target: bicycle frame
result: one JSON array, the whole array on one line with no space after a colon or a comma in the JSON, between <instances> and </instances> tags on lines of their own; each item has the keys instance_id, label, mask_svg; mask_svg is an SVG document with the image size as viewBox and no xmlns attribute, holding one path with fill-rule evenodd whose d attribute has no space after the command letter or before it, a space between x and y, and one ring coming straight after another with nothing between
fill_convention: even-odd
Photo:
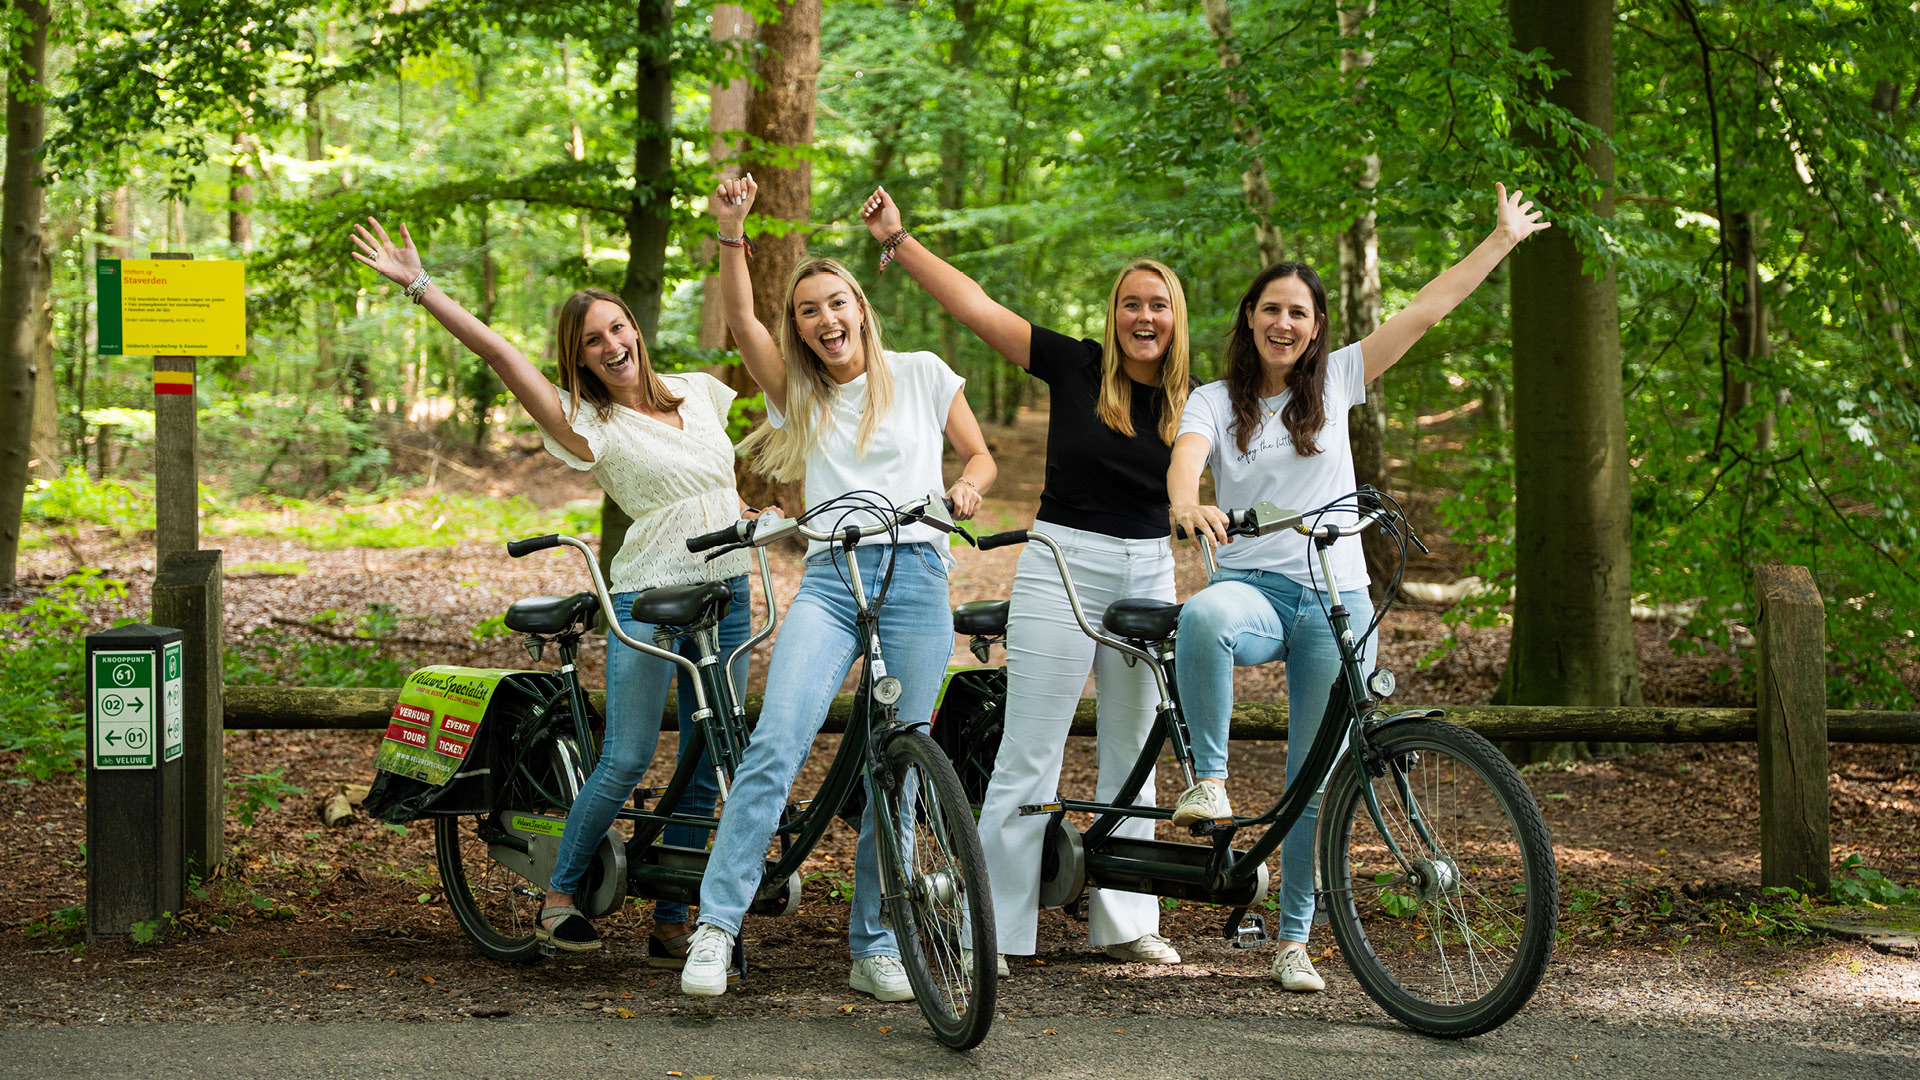
<instances>
[{"instance_id":1,"label":"bicycle frame","mask_svg":"<svg viewBox=\"0 0 1920 1080\"><path fill-rule=\"evenodd\" d=\"M1022 813L1090 812L1097 818L1081 839L1089 883L1126 890L1126 881L1144 879L1178 886L1182 898L1239 904L1255 893L1266 862L1308 808L1351 746L1367 757L1373 732L1383 721L1367 688L1359 650L1326 548L1338 537L1357 533L1383 516L1379 510L1368 511L1354 526L1304 527L1301 515L1270 511L1259 532L1291 528L1314 537L1317 555L1331 602L1327 615L1341 654L1340 674L1300 772L1273 807L1252 818L1238 818L1228 825L1196 825L1195 834L1211 837L1210 853L1203 862L1167 848L1199 849L1199 845L1114 838L1114 830L1128 818L1171 819L1171 808L1133 806L1160 756L1162 746L1170 743L1186 787L1194 783L1189 735L1180 705L1174 657L1169 645L1153 651L1095 628L1087 619L1058 544L1044 533L1029 531L1025 539L1045 545L1053 555L1075 617L1085 635L1149 667L1161 696L1156 715L1139 756L1111 802L1061 800L1022 808ZM1239 829L1269 825L1266 832L1243 852L1231 849L1228 842ZM1203 559L1210 581L1216 570L1211 543L1202 536ZM1366 796L1369 812L1385 834L1380 808L1369 785ZM1148 865L1157 851L1167 858L1160 865Z\"/></svg>"}]
</instances>

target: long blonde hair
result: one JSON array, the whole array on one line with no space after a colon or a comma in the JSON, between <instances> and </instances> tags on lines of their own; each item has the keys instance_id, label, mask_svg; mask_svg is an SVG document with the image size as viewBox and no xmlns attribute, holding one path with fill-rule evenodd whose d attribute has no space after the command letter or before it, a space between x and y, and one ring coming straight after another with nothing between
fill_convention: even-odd
<instances>
[{"instance_id":1,"label":"long blonde hair","mask_svg":"<svg viewBox=\"0 0 1920 1080\"><path fill-rule=\"evenodd\" d=\"M1111 290L1103 338L1101 386L1097 401L1097 414L1104 424L1117 433L1130 437L1135 434L1131 418L1132 379L1124 372L1117 328L1119 303L1124 280L1135 271L1148 271L1161 278L1169 290L1174 326L1173 337L1163 353L1160 378L1164 399L1157 431L1163 443L1171 447L1179 432L1181 414L1191 386L1187 305L1179 278L1169 267L1155 260L1142 258L1127 264L1116 277Z\"/></svg>"},{"instance_id":2,"label":"long blonde hair","mask_svg":"<svg viewBox=\"0 0 1920 1080\"><path fill-rule=\"evenodd\" d=\"M596 373L581 364L580 357L585 315L596 302L607 301L618 306L630 326L635 322L632 311L620 296L604 289L588 288L573 293L564 303L557 320L556 337L559 385L570 397L567 419L570 424L577 415L582 398L593 405L597 419L603 423L610 418L614 403L606 385ZM654 411L675 411L684 400L672 394L652 366L645 340L636 334L637 360L643 374L643 399L648 408Z\"/></svg>"},{"instance_id":3,"label":"long blonde hair","mask_svg":"<svg viewBox=\"0 0 1920 1080\"><path fill-rule=\"evenodd\" d=\"M831 406L840 389L810 345L801 338L796 319L794 296L801 281L819 274L833 274L845 282L855 298L861 315L860 343L866 360L867 396L856 437L857 452L864 457L873 434L893 403L892 373L885 358L878 321L861 286L843 264L833 258L813 258L798 265L787 288L779 340L786 372L785 426L776 428L764 420L739 446L740 453L751 457L753 470L782 483L803 480L807 457L834 423Z\"/></svg>"}]
</instances>

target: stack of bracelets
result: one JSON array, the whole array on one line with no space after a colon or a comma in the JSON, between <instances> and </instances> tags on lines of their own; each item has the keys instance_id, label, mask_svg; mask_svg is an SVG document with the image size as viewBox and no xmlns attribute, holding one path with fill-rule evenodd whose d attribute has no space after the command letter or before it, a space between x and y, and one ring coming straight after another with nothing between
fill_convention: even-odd
<instances>
[{"instance_id":1,"label":"stack of bracelets","mask_svg":"<svg viewBox=\"0 0 1920 1080\"><path fill-rule=\"evenodd\" d=\"M432 282L432 280L423 267L411 282L403 288L403 294L411 301L416 304L422 303L425 291Z\"/></svg>"},{"instance_id":2,"label":"stack of bracelets","mask_svg":"<svg viewBox=\"0 0 1920 1080\"><path fill-rule=\"evenodd\" d=\"M910 233L903 228L888 236L881 244L882 251L879 262L879 271L883 273L889 264L895 259L897 248L910 237Z\"/></svg>"},{"instance_id":3,"label":"stack of bracelets","mask_svg":"<svg viewBox=\"0 0 1920 1080\"><path fill-rule=\"evenodd\" d=\"M716 231L716 238L719 243L725 246L744 249L748 257L753 256L753 248L744 231L737 237L728 237Z\"/></svg>"}]
</instances>

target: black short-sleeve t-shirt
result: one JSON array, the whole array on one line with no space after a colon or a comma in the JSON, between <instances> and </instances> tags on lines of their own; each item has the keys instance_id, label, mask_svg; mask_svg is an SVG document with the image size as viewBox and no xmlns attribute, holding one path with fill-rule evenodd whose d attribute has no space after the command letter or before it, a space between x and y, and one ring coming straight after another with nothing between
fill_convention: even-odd
<instances>
[{"instance_id":1,"label":"black short-sleeve t-shirt","mask_svg":"<svg viewBox=\"0 0 1920 1080\"><path fill-rule=\"evenodd\" d=\"M1100 421L1097 410L1101 373L1102 345L1092 339L1075 339L1034 324L1030 345L1030 374L1050 384L1050 412L1045 481L1037 519L1123 539L1151 539L1169 536L1167 477L1172 449L1159 438L1160 417L1164 393L1161 387L1135 383L1131 397L1132 436L1121 435Z\"/></svg>"}]
</instances>

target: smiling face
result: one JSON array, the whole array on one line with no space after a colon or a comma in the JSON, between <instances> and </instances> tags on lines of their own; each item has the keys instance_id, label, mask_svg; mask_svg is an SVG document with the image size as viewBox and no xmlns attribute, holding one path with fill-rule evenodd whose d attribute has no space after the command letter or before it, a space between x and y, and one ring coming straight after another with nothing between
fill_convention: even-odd
<instances>
[{"instance_id":1,"label":"smiling face","mask_svg":"<svg viewBox=\"0 0 1920 1080\"><path fill-rule=\"evenodd\" d=\"M790 302L790 311L798 337L819 359L834 382L844 384L865 371L867 363L862 333L866 318L858 296L848 280L830 272L822 272L805 277L795 284Z\"/></svg>"},{"instance_id":2,"label":"smiling face","mask_svg":"<svg viewBox=\"0 0 1920 1080\"><path fill-rule=\"evenodd\" d=\"M1120 352L1130 367L1158 365L1173 342L1176 322L1171 290L1160 275L1150 270L1135 270L1128 273L1120 283L1111 315ZM1136 377L1144 372L1130 371Z\"/></svg>"},{"instance_id":3,"label":"smiling face","mask_svg":"<svg viewBox=\"0 0 1920 1080\"><path fill-rule=\"evenodd\" d=\"M626 312L620 305L608 300L597 300L589 307L582 320L577 364L598 376L612 394L621 398L623 390L640 388L644 378L637 332Z\"/></svg>"},{"instance_id":4,"label":"smiling face","mask_svg":"<svg viewBox=\"0 0 1920 1080\"><path fill-rule=\"evenodd\" d=\"M1257 354L1267 375L1268 393L1278 393L1286 375L1312 346L1325 321L1323 313L1316 310L1313 294L1307 283L1298 277L1286 276L1270 281L1245 314Z\"/></svg>"}]
</instances>

